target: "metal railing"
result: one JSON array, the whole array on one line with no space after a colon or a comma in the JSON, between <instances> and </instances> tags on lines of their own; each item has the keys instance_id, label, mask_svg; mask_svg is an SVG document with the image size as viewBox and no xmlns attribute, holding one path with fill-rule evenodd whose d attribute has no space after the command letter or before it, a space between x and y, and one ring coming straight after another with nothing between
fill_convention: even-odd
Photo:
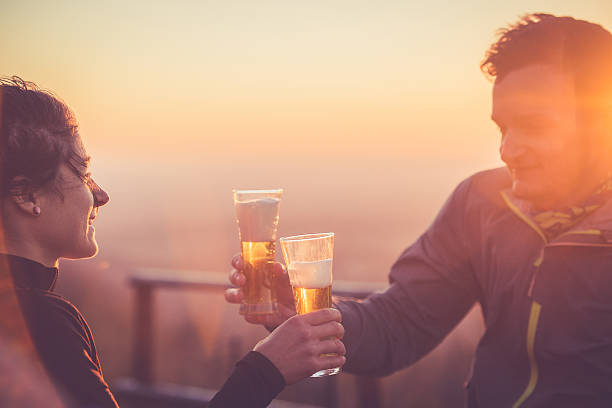
<instances>
[{"instance_id":1,"label":"metal railing","mask_svg":"<svg viewBox=\"0 0 612 408\"><path fill-rule=\"evenodd\" d=\"M226 275L221 273L201 271L180 271L164 269L146 268L140 268L134 270L130 277L130 284L135 292L134 304L135 312L133 346L133 379L124 380L119 387L123 393L139 394L153 396L153 394L165 395L165 398L180 398L175 388L171 394L175 397L167 397L166 386L154 383L153 375L154 370L153 364L155 305L155 292L162 289L187 290L204 290L221 291L230 287ZM381 408L381 394L379 380L372 378L355 376L359 405L363 408ZM384 288L386 285L382 283L377 284L371 283L335 280L333 286L333 295L359 299L363 299L373 292ZM338 407L337 380L335 376L325 378L325 407L334 408ZM207 402L211 396L210 391L204 391L197 397L202 402ZM229 342L236 344L240 342Z\"/></svg>"}]
</instances>

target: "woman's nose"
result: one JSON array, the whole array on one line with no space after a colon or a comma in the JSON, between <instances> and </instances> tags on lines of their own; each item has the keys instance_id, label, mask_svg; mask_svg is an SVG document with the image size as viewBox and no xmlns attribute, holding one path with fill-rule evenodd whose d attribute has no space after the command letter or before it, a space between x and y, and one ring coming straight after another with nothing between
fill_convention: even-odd
<instances>
[{"instance_id":1,"label":"woman's nose","mask_svg":"<svg viewBox=\"0 0 612 408\"><path fill-rule=\"evenodd\" d=\"M99 207L104 205L108 203L110 199L109 196L106 191L102 189L99 185L92 180L92 192L94 199L94 205L95 207Z\"/></svg>"}]
</instances>

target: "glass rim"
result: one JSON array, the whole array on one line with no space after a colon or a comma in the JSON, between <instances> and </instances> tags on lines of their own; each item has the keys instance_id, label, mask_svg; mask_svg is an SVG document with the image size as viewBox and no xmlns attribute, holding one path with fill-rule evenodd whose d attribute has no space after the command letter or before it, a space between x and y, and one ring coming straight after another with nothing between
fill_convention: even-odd
<instances>
[{"instance_id":1,"label":"glass rim","mask_svg":"<svg viewBox=\"0 0 612 408\"><path fill-rule=\"evenodd\" d=\"M232 189L233 194L234 193L241 194L274 194L281 193L283 192L283 188L280 188L276 189Z\"/></svg>"},{"instance_id":2,"label":"glass rim","mask_svg":"<svg viewBox=\"0 0 612 408\"><path fill-rule=\"evenodd\" d=\"M285 237L281 237L278 241L282 242L309 241L322 239L329 238L333 238L336 234L333 232L328 232L326 233L319 233L305 234Z\"/></svg>"}]
</instances>

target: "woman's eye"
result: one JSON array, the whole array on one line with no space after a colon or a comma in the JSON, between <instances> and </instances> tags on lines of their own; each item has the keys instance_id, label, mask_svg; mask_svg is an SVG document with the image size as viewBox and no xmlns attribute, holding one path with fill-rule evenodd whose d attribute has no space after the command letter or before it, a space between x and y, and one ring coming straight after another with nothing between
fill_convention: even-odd
<instances>
[{"instance_id":1,"label":"woman's eye","mask_svg":"<svg viewBox=\"0 0 612 408\"><path fill-rule=\"evenodd\" d=\"M81 175L82 182L83 181L86 185L90 185L92 177L91 178L91 173L87 173L83 175Z\"/></svg>"}]
</instances>

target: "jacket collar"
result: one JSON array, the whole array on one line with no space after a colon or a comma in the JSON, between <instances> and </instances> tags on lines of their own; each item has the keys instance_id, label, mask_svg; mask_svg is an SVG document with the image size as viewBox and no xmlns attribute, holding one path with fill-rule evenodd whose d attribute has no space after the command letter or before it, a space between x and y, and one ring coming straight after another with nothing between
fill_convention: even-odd
<instances>
[{"instance_id":1,"label":"jacket collar","mask_svg":"<svg viewBox=\"0 0 612 408\"><path fill-rule=\"evenodd\" d=\"M36 289L49 291L53 291L58 275L58 268L51 267L47 267L37 262L28 259L13 255L4 254L0 254L0 269L8 270L13 279L14 286L17 288L28 289Z\"/></svg>"},{"instance_id":2,"label":"jacket collar","mask_svg":"<svg viewBox=\"0 0 612 408\"><path fill-rule=\"evenodd\" d=\"M589 216L584 219L580 226L580 229L597 229L601 230L612 231L612 200L607 200L600 208L596 210Z\"/></svg>"},{"instance_id":3,"label":"jacket collar","mask_svg":"<svg viewBox=\"0 0 612 408\"><path fill-rule=\"evenodd\" d=\"M568 230L562 233L557 237L553 238L552 241L593 241L596 243L604 243L608 244L612 243L612 199L607 201L589 215ZM549 242L545 235L540 229L521 208L524 206L525 202L514 197L510 188L506 188L499 192L509 208L513 212L533 229L541 236L545 243ZM570 235L574 238L569 239Z\"/></svg>"}]
</instances>

